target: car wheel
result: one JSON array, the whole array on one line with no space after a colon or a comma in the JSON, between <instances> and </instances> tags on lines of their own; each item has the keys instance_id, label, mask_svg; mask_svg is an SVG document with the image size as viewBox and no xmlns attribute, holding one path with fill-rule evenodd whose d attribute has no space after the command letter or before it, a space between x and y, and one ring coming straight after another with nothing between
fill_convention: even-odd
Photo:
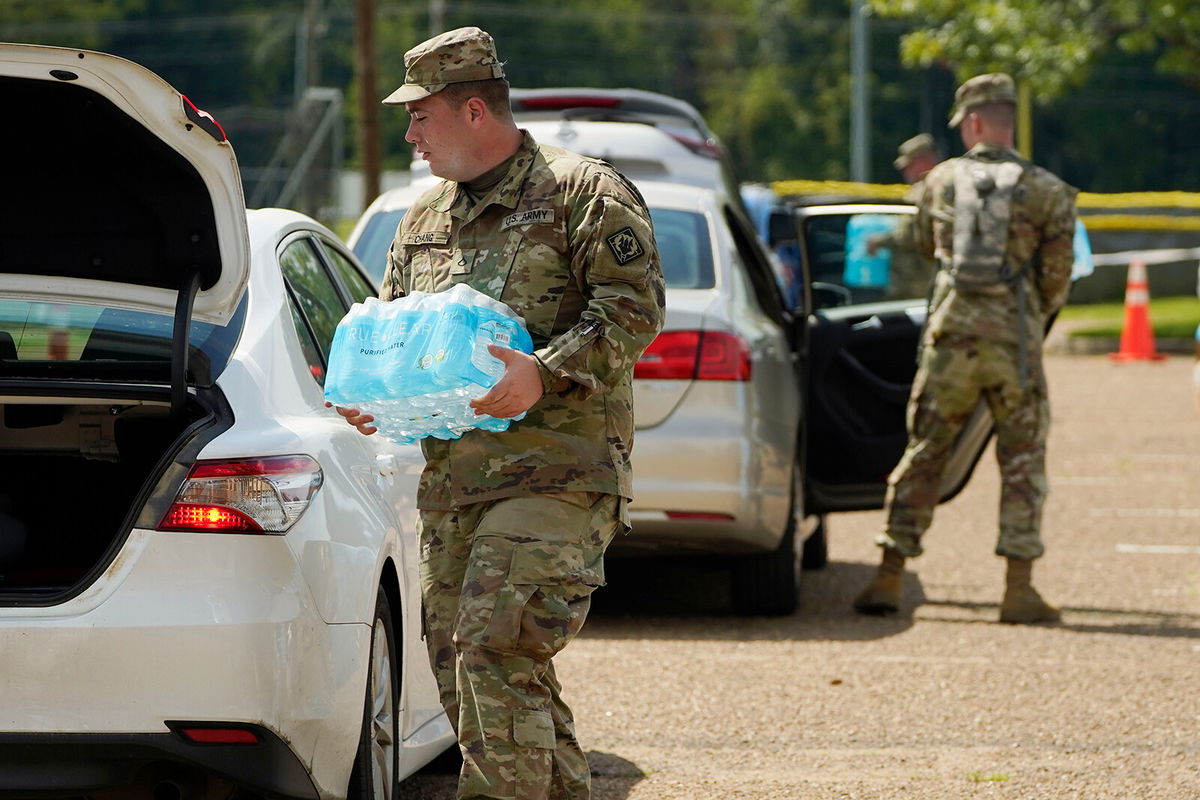
<instances>
[{"instance_id":1,"label":"car wheel","mask_svg":"<svg viewBox=\"0 0 1200 800\"><path fill-rule=\"evenodd\" d=\"M767 616L781 616L793 613L797 606L798 574L795 547L795 524L789 526L776 550L766 553L741 556L734 559L731 568L731 597L734 612L740 615Z\"/></svg>"},{"instance_id":2,"label":"car wheel","mask_svg":"<svg viewBox=\"0 0 1200 800\"><path fill-rule=\"evenodd\" d=\"M818 525L803 543L801 558L801 565L803 570L818 570L824 568L828 561L828 542L826 532L826 518L823 514L819 519Z\"/></svg>"},{"instance_id":3,"label":"car wheel","mask_svg":"<svg viewBox=\"0 0 1200 800\"><path fill-rule=\"evenodd\" d=\"M351 776L348 795L353 800L389 800L396 797L398 765L399 671L391 604L382 586L378 591L373 626L362 731Z\"/></svg>"}]
</instances>

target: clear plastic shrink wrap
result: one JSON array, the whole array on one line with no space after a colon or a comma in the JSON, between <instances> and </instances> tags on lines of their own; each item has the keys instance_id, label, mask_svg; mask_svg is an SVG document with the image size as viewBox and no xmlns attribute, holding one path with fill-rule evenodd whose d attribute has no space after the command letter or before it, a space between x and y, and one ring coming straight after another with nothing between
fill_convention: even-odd
<instances>
[{"instance_id":1,"label":"clear plastic shrink wrap","mask_svg":"<svg viewBox=\"0 0 1200 800\"><path fill-rule=\"evenodd\" d=\"M497 432L506 430L513 420L475 414L468 402L486 393L504 373L504 364L488 352L487 346L493 344L531 353L533 344L521 318L505 305L462 283L445 291L435 293L415 292L387 303L374 298L354 304L338 326L332 343L324 397L337 406L358 408L373 415L380 434L405 444L429 436L444 439L458 438L473 427Z\"/></svg>"}]
</instances>

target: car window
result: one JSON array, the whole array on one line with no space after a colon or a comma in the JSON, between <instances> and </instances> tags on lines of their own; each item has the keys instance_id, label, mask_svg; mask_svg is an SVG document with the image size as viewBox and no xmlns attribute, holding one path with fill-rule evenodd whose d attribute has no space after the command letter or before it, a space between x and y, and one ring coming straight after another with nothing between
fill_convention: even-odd
<instances>
[{"instance_id":1,"label":"car window","mask_svg":"<svg viewBox=\"0 0 1200 800\"><path fill-rule=\"evenodd\" d=\"M285 247L280 256L280 265L295 303L319 347L323 360L327 363L334 333L337 325L346 312L346 308L322 262L313 248L313 241L306 237L294 241Z\"/></svg>"},{"instance_id":2,"label":"car window","mask_svg":"<svg viewBox=\"0 0 1200 800\"><path fill-rule=\"evenodd\" d=\"M387 255L399 224L407 209L397 209L377 213L368 220L361 235L354 244L353 251L377 285L381 285L386 267Z\"/></svg>"},{"instance_id":3,"label":"car window","mask_svg":"<svg viewBox=\"0 0 1200 800\"><path fill-rule=\"evenodd\" d=\"M319 243L349 293L352 302L361 302L367 298L377 296L377 291L362 275L358 268L331 243L320 237Z\"/></svg>"},{"instance_id":4,"label":"car window","mask_svg":"<svg viewBox=\"0 0 1200 800\"><path fill-rule=\"evenodd\" d=\"M867 303L884 300L917 298L926 296L933 265L919 255L908 231L913 215L901 212L871 211L860 213L819 214L802 218L804 256L814 290L814 305L821 306ZM870 244L877 237L891 237L891 242L872 251Z\"/></svg>"},{"instance_id":5,"label":"car window","mask_svg":"<svg viewBox=\"0 0 1200 800\"><path fill-rule=\"evenodd\" d=\"M289 295L288 304L297 334L297 338L309 368L309 372L319 385L324 386L326 367L325 359L302 313L298 307L294 295Z\"/></svg>"},{"instance_id":6,"label":"car window","mask_svg":"<svg viewBox=\"0 0 1200 800\"><path fill-rule=\"evenodd\" d=\"M650 209L665 280L668 288L694 289L714 287L714 275L711 240L706 217L699 213L657 208Z\"/></svg>"},{"instance_id":7,"label":"car window","mask_svg":"<svg viewBox=\"0 0 1200 800\"><path fill-rule=\"evenodd\" d=\"M5 375L21 374L20 365L31 366L48 362L167 363L171 362L174 318L169 315L83 304L31 302L15 300L0 300L0 360L6 362ZM206 362L205 373L214 379L227 365L244 323L246 302L244 297L233 317L224 326L194 321L189 326L189 344L193 354L199 353Z\"/></svg>"},{"instance_id":8,"label":"car window","mask_svg":"<svg viewBox=\"0 0 1200 800\"><path fill-rule=\"evenodd\" d=\"M744 270L748 277L758 303L763 312L781 324L785 322L784 302L779 283L779 279L761 247L760 241L747 222L726 206L725 218Z\"/></svg>"}]
</instances>

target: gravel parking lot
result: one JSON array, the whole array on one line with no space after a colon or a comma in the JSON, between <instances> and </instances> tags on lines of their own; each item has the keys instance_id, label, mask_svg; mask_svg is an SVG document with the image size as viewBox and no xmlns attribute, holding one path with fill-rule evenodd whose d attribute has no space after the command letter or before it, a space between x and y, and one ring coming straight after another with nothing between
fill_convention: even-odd
<instances>
[{"instance_id":1,"label":"gravel parking lot","mask_svg":"<svg viewBox=\"0 0 1200 800\"><path fill-rule=\"evenodd\" d=\"M871 540L882 521L879 511L830 518L830 564L822 571L804 573L800 611L787 618L738 618L726 612L728 586L721 570L694 565L615 562L583 636L559 658L559 673L593 764L596 800L694 800L698 798L925 800L973 797L1100 800L1200 798L1200 416L1192 403L1191 358L1116 365L1101 357L1048 357L1054 414L1049 455L1051 490L1044 526L1048 552L1035 569L1035 582L1048 598L1065 606L1062 625L1009 627L995 622L1003 583L1003 561L992 554L999 489L990 447L966 490L937 514L924 558L909 562L905 609L895 619L866 618L850 611L851 598L870 575L878 556ZM403 784L411 798L453 799L453 776L421 774Z\"/></svg>"}]
</instances>

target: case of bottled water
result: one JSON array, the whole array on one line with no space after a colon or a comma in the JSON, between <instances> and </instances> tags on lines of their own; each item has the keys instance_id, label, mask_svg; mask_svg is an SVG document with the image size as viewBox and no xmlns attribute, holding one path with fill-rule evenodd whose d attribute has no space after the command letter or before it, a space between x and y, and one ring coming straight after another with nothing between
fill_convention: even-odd
<instances>
[{"instance_id":1,"label":"case of bottled water","mask_svg":"<svg viewBox=\"0 0 1200 800\"><path fill-rule=\"evenodd\" d=\"M337 406L358 408L374 416L379 433L404 444L429 436L444 439L458 438L473 427L497 432L506 430L513 420L475 414L468 402L486 393L503 375L505 365L486 350L493 344L531 353L532 341L521 318L506 305L464 284L457 284L443 293L415 292L387 303L372 297L353 306L339 324L334 335L325 384L325 398Z\"/></svg>"},{"instance_id":2,"label":"case of bottled water","mask_svg":"<svg viewBox=\"0 0 1200 800\"><path fill-rule=\"evenodd\" d=\"M882 247L873 254L869 253L868 244L870 237L892 232L898 221L896 215L863 213L851 217L846 225L845 253L843 282L847 287L879 288L888 287L891 258L891 251Z\"/></svg>"}]
</instances>

